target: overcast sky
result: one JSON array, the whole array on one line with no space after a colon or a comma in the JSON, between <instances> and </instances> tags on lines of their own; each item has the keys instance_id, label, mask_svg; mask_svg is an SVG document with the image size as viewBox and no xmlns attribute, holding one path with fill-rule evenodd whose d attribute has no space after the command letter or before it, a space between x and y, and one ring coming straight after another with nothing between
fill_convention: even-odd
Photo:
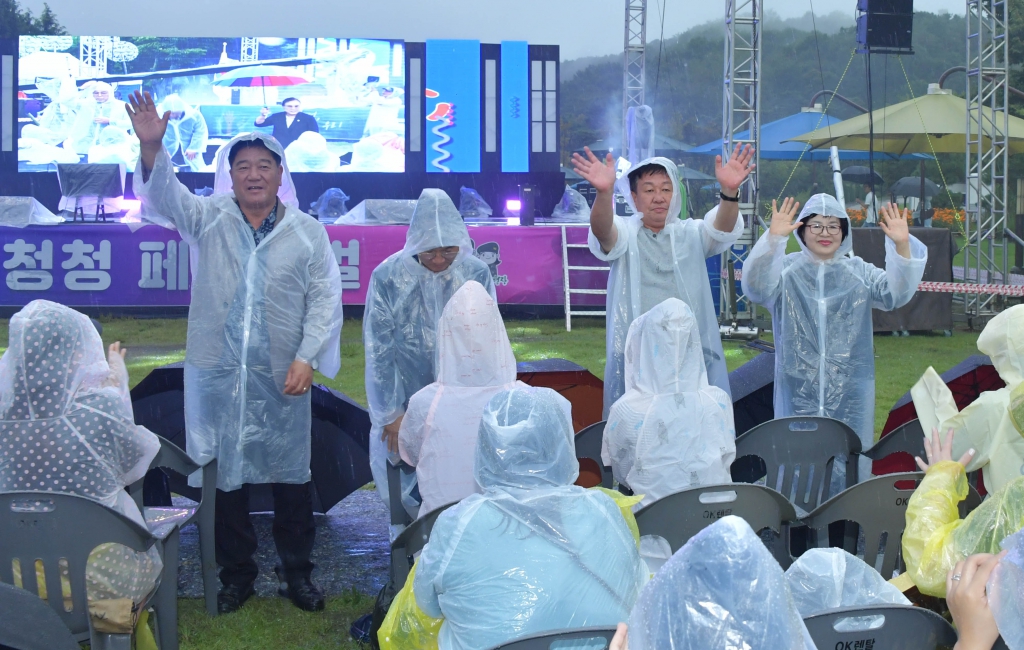
<instances>
[{"instance_id":1,"label":"overcast sky","mask_svg":"<svg viewBox=\"0 0 1024 650\"><path fill-rule=\"evenodd\" d=\"M624 0L367 0L205 0L47 0L61 22L72 35L240 37L244 35L291 37L307 36L381 38L421 41L432 38L465 38L497 43L503 40L526 40L535 44L560 44L562 60L623 51ZM661 0L667 3L664 31L666 38L723 15L724 1L710 2L702 0ZM801 16L811 9L811 0L780 0L764 5L784 18ZM914 7L919 11L965 13L965 0L917 0ZM812 4L818 16L839 10L853 15L857 0L818 0ZM659 0L648 0L648 40L656 40L661 29L657 13ZM43 0L21 0L21 4L37 13L42 8Z\"/></svg>"}]
</instances>

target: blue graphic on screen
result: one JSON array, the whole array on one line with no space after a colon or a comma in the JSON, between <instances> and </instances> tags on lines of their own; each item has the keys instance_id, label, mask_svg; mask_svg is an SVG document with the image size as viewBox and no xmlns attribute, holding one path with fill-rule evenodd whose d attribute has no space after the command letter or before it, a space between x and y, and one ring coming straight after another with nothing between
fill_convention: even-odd
<instances>
[{"instance_id":1,"label":"blue graphic on screen","mask_svg":"<svg viewBox=\"0 0 1024 650\"><path fill-rule=\"evenodd\" d=\"M503 172L529 172L529 155L528 146L529 128L528 99L529 95L528 74L528 44L524 41L502 41L501 46L501 147Z\"/></svg>"},{"instance_id":2,"label":"blue graphic on screen","mask_svg":"<svg viewBox=\"0 0 1024 650\"><path fill-rule=\"evenodd\" d=\"M480 172L481 158L481 103L480 42L471 40L428 40L426 44L426 89L427 171L436 173L459 172Z\"/></svg>"}]
</instances>

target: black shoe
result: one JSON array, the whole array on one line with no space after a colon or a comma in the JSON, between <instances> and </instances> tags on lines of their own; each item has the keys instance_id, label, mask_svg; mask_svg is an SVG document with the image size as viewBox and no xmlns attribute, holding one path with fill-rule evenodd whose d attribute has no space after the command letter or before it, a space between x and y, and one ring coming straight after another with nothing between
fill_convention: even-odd
<instances>
[{"instance_id":1,"label":"black shoe","mask_svg":"<svg viewBox=\"0 0 1024 650\"><path fill-rule=\"evenodd\" d=\"M240 609L244 604L254 593L254 587L252 582L245 585L226 585L222 587L217 597L218 609L218 614L227 614L232 613Z\"/></svg>"},{"instance_id":2,"label":"black shoe","mask_svg":"<svg viewBox=\"0 0 1024 650\"><path fill-rule=\"evenodd\" d=\"M281 586L278 591L279 595L289 598L296 607L305 611L323 611L325 608L325 599L323 594L317 586L308 578L301 579L292 581L287 584L287 588Z\"/></svg>"}]
</instances>

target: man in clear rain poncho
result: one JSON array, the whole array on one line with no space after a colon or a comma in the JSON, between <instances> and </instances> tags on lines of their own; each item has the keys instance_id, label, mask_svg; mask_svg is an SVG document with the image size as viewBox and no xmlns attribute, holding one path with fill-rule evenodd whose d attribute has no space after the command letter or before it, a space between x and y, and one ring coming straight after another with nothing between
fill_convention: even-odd
<instances>
[{"instance_id":1,"label":"man in clear rain poncho","mask_svg":"<svg viewBox=\"0 0 1024 650\"><path fill-rule=\"evenodd\" d=\"M731 482L730 466L735 457L735 434L731 401L724 391L708 383L698 325L689 307L678 298L669 298L635 320L630 327L625 349L626 393L611 407L604 437L606 465L610 465L617 481L644 497L643 506L677 491L702 485Z\"/></svg>"},{"instance_id":2,"label":"man in clear rain poncho","mask_svg":"<svg viewBox=\"0 0 1024 650\"><path fill-rule=\"evenodd\" d=\"M365 352L365 383L371 423L370 444L371 470L379 493L385 504L389 503L387 461L389 453L398 461L398 436L410 397L437 378L437 325L446 304L461 286L472 279L480 283L492 299L496 300L494 285L488 266L475 257L468 231L454 203L441 189L424 189L418 201L408 229L404 248L386 259L373 271L367 293L363 329ZM414 478L403 484L403 495L407 500L414 487Z\"/></svg>"},{"instance_id":3,"label":"man in clear rain poncho","mask_svg":"<svg viewBox=\"0 0 1024 650\"><path fill-rule=\"evenodd\" d=\"M496 302L478 282L471 280L462 285L445 306L438 327L437 341L438 359L437 381L426 386L411 397L399 434L399 446L402 459L415 468L418 487L421 498L420 513L426 514L441 506L458 501L480 490L472 473L479 428L484 409L491 397L503 390L525 385L516 381L516 361Z\"/></svg>"},{"instance_id":4,"label":"man in clear rain poncho","mask_svg":"<svg viewBox=\"0 0 1024 650\"><path fill-rule=\"evenodd\" d=\"M744 265L744 291L749 298L771 310L776 353L774 393L775 418L800 415L836 418L850 426L860 438L863 450L874 444L874 402L875 398L872 309L894 310L910 302L923 275L927 259L927 248L908 232L909 210L901 214L893 204L882 205L880 226L886 235L886 266L884 270L849 254L853 247L849 217L837 200L828 194L813 195L796 218L799 204L788 198L778 210L774 201L771 228L757 241ZM862 455L859 467L860 481L870 478L871 460ZM787 240L794 231L802 251L786 255Z\"/></svg>"},{"instance_id":5,"label":"man in clear rain poncho","mask_svg":"<svg viewBox=\"0 0 1024 650\"><path fill-rule=\"evenodd\" d=\"M161 446L156 435L134 423L126 369L119 344L112 344L105 360L100 336L87 317L67 307L44 300L34 300L10 319L9 348L0 361L0 491L50 491L81 496L96 501L145 527L143 515L124 487L142 479ZM90 611L106 623L105 631L124 634L132 632L132 612L156 587L163 565L156 545L141 554L117 544L103 544L91 553L86 569L86 587Z\"/></svg>"},{"instance_id":6,"label":"man in clear rain poncho","mask_svg":"<svg viewBox=\"0 0 1024 650\"><path fill-rule=\"evenodd\" d=\"M721 187L722 202L701 219L679 220L682 201L679 190L678 169L665 157L642 160L616 181L614 162L610 153L603 163L586 148L587 157L573 155L574 169L598 191L590 217L589 249L597 258L611 263L607 299L606 367L604 381L604 413L607 418L611 406L625 391L624 347L630 324L640 315L669 298L679 298L690 307L698 324L709 383L731 395L726 365L705 260L726 251L742 234L744 225L739 216L738 192L751 170L752 148L737 146L729 162L723 166L721 157L716 157L716 176ZM634 211L633 217L615 216L613 191L621 194Z\"/></svg>"},{"instance_id":7,"label":"man in clear rain poncho","mask_svg":"<svg viewBox=\"0 0 1024 650\"><path fill-rule=\"evenodd\" d=\"M158 113L169 112L170 118L163 142L164 147L172 159L180 153L181 164L187 165L191 171L199 171L205 164L203 155L207 148L208 128L204 117L200 111L186 103L175 93L166 97L158 108Z\"/></svg>"},{"instance_id":8,"label":"man in clear rain poncho","mask_svg":"<svg viewBox=\"0 0 1024 650\"><path fill-rule=\"evenodd\" d=\"M76 111L75 119L69 133L72 149L80 155L86 155L91 147L101 143L100 135L107 126L126 131L131 127L131 122L123 110L123 104L115 99L113 86L105 82L94 82L88 91L91 95L79 101Z\"/></svg>"},{"instance_id":9,"label":"man in clear rain poncho","mask_svg":"<svg viewBox=\"0 0 1024 650\"><path fill-rule=\"evenodd\" d=\"M743 648L749 650L816 650L789 590L782 568L747 523L736 516L726 516L700 532L675 553L643 589L629 618L628 643L629 650L697 650Z\"/></svg>"},{"instance_id":10,"label":"man in clear rain poncho","mask_svg":"<svg viewBox=\"0 0 1024 650\"><path fill-rule=\"evenodd\" d=\"M236 137L218 151L214 197L198 198L177 181L163 142L170 113L159 114L150 97L134 94L130 111L141 146L134 190L142 201L142 218L177 229L191 249L194 272L185 365L185 411L188 454L199 463L218 458L218 480L216 538L222 588L217 601L221 612L236 611L252 593L258 567L252 557L258 544L249 516L249 484L273 484L275 506L274 537L281 563L278 570L282 592L303 610L323 609L323 596L309 579L313 566L310 559L315 533L310 482L311 430L310 390L314 368L333 378L340 368L339 338L342 318L340 274L324 227L298 210L294 190L279 144L267 135L249 134Z\"/></svg>"},{"instance_id":11,"label":"man in clear rain poncho","mask_svg":"<svg viewBox=\"0 0 1024 650\"><path fill-rule=\"evenodd\" d=\"M591 626L611 626L627 618L646 573L635 541L616 503L605 494L573 485L579 470L574 448L570 404L552 389L523 387L497 393L488 403L481 422L475 457L475 477L484 493L470 496L440 515L417 562L413 588L418 606L428 617L445 618L437 639L440 650L475 650L503 644L513 639L541 632Z\"/></svg>"}]
</instances>

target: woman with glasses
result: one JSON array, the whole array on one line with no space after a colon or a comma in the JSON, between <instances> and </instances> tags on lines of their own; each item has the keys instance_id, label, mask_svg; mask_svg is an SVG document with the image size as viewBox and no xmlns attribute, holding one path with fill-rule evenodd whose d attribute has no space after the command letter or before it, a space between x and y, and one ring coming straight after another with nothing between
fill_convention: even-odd
<instances>
[{"instance_id":1,"label":"woman with glasses","mask_svg":"<svg viewBox=\"0 0 1024 650\"><path fill-rule=\"evenodd\" d=\"M923 275L927 259L927 248L908 232L909 211L900 212L892 203L881 206L880 226L886 237L885 270L851 254L853 249L849 218L839 202L829 194L812 195L796 219L799 203L788 197L779 210L774 202L770 230L759 239L743 267L743 288L746 296L772 311L775 350L775 417L800 416L825 416L845 422L858 434L865 450L874 443L874 369L872 308L890 311L910 302ZM801 251L786 255L788 239L794 231ZM870 459L861 458L860 478L870 477Z\"/></svg>"}]
</instances>

